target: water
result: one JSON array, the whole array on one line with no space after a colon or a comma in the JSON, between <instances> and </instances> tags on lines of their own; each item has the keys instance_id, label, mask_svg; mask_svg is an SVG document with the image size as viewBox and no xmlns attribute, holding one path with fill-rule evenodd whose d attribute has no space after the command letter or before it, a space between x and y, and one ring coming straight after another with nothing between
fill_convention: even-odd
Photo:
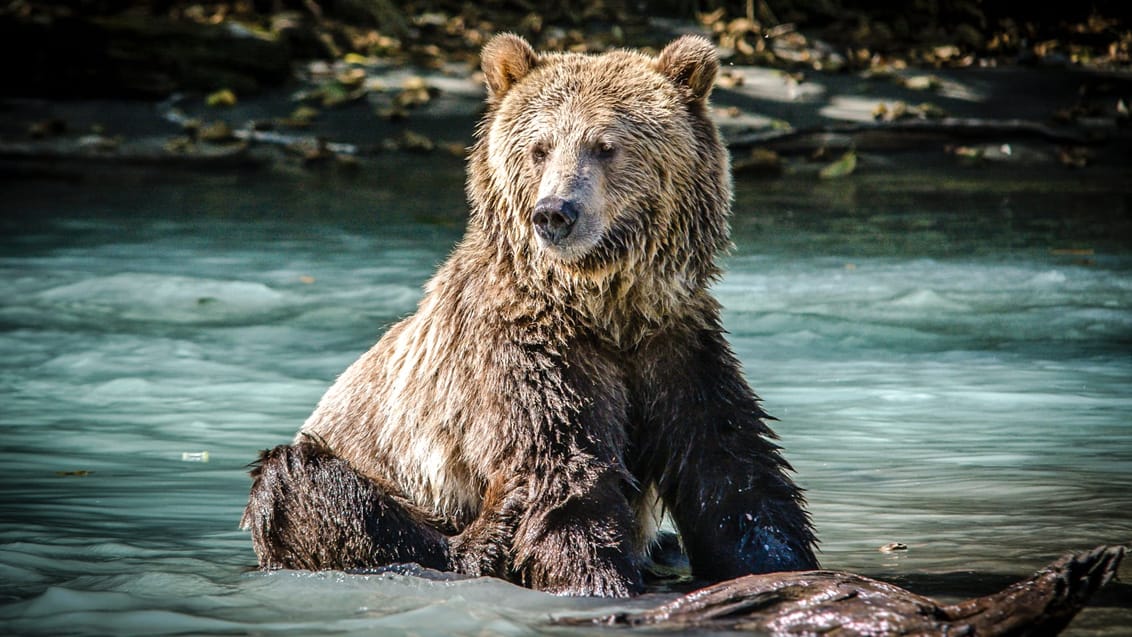
<instances>
[{"instance_id":1,"label":"water","mask_svg":"<svg viewBox=\"0 0 1132 637\"><path fill-rule=\"evenodd\" d=\"M403 571L366 575L255 572L249 538L236 527L249 485L245 470L257 450L288 440L332 379L396 319L413 310L420 287L462 233L462 166L400 157L355 180L301 176L140 176L81 182L5 182L0 252L0 633L21 635L316 634L520 635L541 632L548 615L624 608L625 603L559 599L489 580L453 581ZM770 412L808 496L823 545L823 565L891 579L922 592L951 598L988 592L1028 574L1066 550L1132 541L1132 198L1126 185L1013 178L901 173L827 184L801 178L739 184L734 250L718 290L734 346ZM1078 618L1069 635L1127 634L1132 612L1126 584L1114 587ZM876 551L887 542L904 542L910 550L889 555Z\"/></svg>"}]
</instances>

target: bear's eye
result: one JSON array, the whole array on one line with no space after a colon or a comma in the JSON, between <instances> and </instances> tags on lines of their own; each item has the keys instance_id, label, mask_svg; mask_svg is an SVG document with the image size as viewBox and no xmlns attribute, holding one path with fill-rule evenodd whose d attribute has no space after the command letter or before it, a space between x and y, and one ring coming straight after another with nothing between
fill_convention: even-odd
<instances>
[{"instance_id":1,"label":"bear's eye","mask_svg":"<svg viewBox=\"0 0 1132 637\"><path fill-rule=\"evenodd\" d=\"M536 164L540 164L544 162L548 154L548 150L544 144L539 143L532 146L529 152L531 160Z\"/></svg>"},{"instance_id":2,"label":"bear's eye","mask_svg":"<svg viewBox=\"0 0 1132 637\"><path fill-rule=\"evenodd\" d=\"M606 141L602 141L597 144L595 148L595 154L599 159L608 160L615 156L617 148L612 142Z\"/></svg>"}]
</instances>

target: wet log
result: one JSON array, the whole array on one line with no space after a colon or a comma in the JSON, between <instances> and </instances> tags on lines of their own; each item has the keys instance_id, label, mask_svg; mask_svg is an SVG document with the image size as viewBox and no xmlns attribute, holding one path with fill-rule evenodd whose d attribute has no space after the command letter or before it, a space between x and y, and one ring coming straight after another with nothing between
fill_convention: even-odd
<instances>
[{"instance_id":1,"label":"wet log","mask_svg":"<svg viewBox=\"0 0 1132 637\"><path fill-rule=\"evenodd\" d=\"M948 117L950 118L919 120L915 119L886 122L869 122L801 127L796 129L763 131L733 136L726 141L732 151L761 147L785 150L802 148L807 149L823 146L828 138L851 138L861 145L872 144L885 147L913 146L928 138L957 139L1036 139L1055 144L1087 145L1105 142L1105 136L1090 136L1074 129L1059 128L1032 121L1013 119L1002 120Z\"/></svg>"},{"instance_id":2,"label":"wet log","mask_svg":"<svg viewBox=\"0 0 1132 637\"><path fill-rule=\"evenodd\" d=\"M770 636L835 635L842 637L916 635L924 637L964 635L982 637L1054 635L1062 630L1098 589L1113 579L1126 548L1102 546L1091 551L1067 555L1028 578L997 593L953 604L944 604L884 582L845 572L821 571L753 575L722 582L691 593L653 609L588 619L564 618L556 623L569 625L590 624L669 631L747 631Z\"/></svg>"}]
</instances>

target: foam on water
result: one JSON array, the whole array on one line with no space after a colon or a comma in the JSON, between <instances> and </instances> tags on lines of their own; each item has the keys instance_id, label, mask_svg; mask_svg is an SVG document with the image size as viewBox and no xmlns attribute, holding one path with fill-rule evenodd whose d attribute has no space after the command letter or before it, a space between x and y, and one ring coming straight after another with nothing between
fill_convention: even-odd
<instances>
[{"instance_id":1,"label":"foam on water","mask_svg":"<svg viewBox=\"0 0 1132 637\"><path fill-rule=\"evenodd\" d=\"M262 284L239 281L224 281L178 276L141 273L123 273L89 279L44 291L35 300L44 305L43 311L47 316L74 315L75 319L96 321L105 317L127 321L146 321L170 323L237 323L252 320L257 322L287 306L286 296Z\"/></svg>"},{"instance_id":2,"label":"foam on water","mask_svg":"<svg viewBox=\"0 0 1132 637\"><path fill-rule=\"evenodd\" d=\"M249 486L245 468L259 449L287 441L337 374L420 299L420 287L459 237L461 223L398 190L255 184L220 179L193 184L157 183L139 193L95 186L12 189L13 213L0 231L0 633L21 635L316 634L520 635L541 632L548 616L625 608L627 603L554 598L491 580L460 581L408 569L375 574L255 572L249 537L236 528ZM1013 210L1025 204L1034 228L1012 220L1010 234L992 232L1003 205L993 196L963 200L964 227L937 196L928 210L904 209L907 197L841 205L818 187L807 200L773 188L739 192L735 250L716 289L735 350L770 413L809 500L821 538L823 565L916 582L917 577L945 578L944 592L983 590L973 573L1019 578L1063 551L1132 540L1132 246L1084 212L1125 200L1012 199ZM1052 255L1046 233L1052 213L1080 221L1059 227L1057 241L1087 241L1097 252L1086 265ZM1099 635L1132 622L1128 604L1086 611L1083 634ZM459 203L458 166L428 187ZM907 553L884 555L876 548L894 540L910 545Z\"/></svg>"}]
</instances>

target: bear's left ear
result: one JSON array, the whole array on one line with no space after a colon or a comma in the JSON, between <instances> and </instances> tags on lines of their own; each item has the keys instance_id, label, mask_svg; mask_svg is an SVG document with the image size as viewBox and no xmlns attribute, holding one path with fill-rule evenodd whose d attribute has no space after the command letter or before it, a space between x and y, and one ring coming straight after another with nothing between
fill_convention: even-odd
<instances>
[{"instance_id":1,"label":"bear's left ear","mask_svg":"<svg viewBox=\"0 0 1132 637\"><path fill-rule=\"evenodd\" d=\"M718 54L713 44L701 36L685 35L668 44L661 52L654 63L656 69L678 86L686 87L689 91L693 101L705 101L710 93L719 67Z\"/></svg>"},{"instance_id":2,"label":"bear's left ear","mask_svg":"<svg viewBox=\"0 0 1132 637\"><path fill-rule=\"evenodd\" d=\"M537 63L537 55L527 41L521 37L513 34L502 34L494 37L484 47L481 54L481 67L484 73L490 99L494 101L499 99L517 82L527 75Z\"/></svg>"}]
</instances>

